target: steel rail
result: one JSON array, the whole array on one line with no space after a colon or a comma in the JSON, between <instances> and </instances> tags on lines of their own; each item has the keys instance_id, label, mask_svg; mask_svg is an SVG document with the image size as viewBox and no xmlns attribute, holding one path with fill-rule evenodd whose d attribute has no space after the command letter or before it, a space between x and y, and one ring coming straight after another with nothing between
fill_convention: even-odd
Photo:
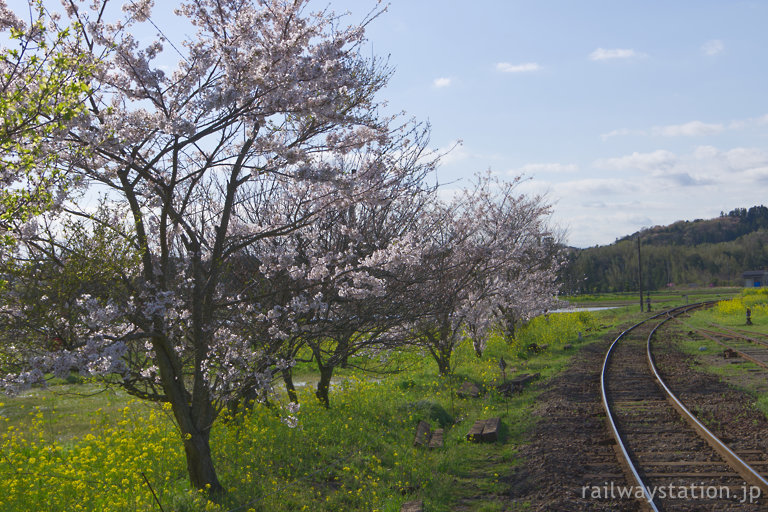
<instances>
[{"instance_id":1,"label":"steel rail","mask_svg":"<svg viewBox=\"0 0 768 512\"><path fill-rule=\"evenodd\" d=\"M764 494L768 491L768 481L727 446L694 416L676 396L661 378L652 356L650 345L653 336L658 328L674 317L670 316L655 327L650 334L647 341L647 357L649 366L657 382L662 388L675 408L694 428L704 440L728 462L731 467L749 483L760 488Z\"/></svg>"},{"instance_id":2,"label":"steel rail","mask_svg":"<svg viewBox=\"0 0 768 512\"><path fill-rule=\"evenodd\" d=\"M726 334L723 336L738 339L742 339L760 346L768 347L768 341L761 340L747 335L756 334L763 334L761 333L752 333L748 331L738 330L734 330L718 324L712 324L720 330L718 331L714 331L704 330L704 332L717 333L715 334L721 335Z\"/></svg>"},{"instance_id":3,"label":"steel rail","mask_svg":"<svg viewBox=\"0 0 768 512\"><path fill-rule=\"evenodd\" d=\"M665 314L665 312L660 312L650 318L637 323L620 333L610 346L606 354L601 371L601 388L602 402L606 413L606 417L617 445L621 451L623 458L633 477L642 490L648 504L652 511L659 512L658 508L654 502L653 497L644 482L633 462L620 434L610 406L608 400L606 388L606 376L608 364L613 350L619 341L627 334L651 319L657 318Z\"/></svg>"},{"instance_id":4,"label":"steel rail","mask_svg":"<svg viewBox=\"0 0 768 512\"><path fill-rule=\"evenodd\" d=\"M642 321L637 323L620 333L610 346L606 354L603 364L600 377L602 401L608 422L615 440L621 452L625 462L637 484L640 486L646 499L646 503L652 511L659 512L659 508L654 501L652 495L643 481L638 470L632 461L618 428L609 404L606 387L606 376L608 364L613 350L616 345L625 335L647 322L666 315L668 317L665 322L670 318L673 312L679 314L710 304L710 302L706 302L682 306L660 312Z\"/></svg>"},{"instance_id":5,"label":"steel rail","mask_svg":"<svg viewBox=\"0 0 768 512\"><path fill-rule=\"evenodd\" d=\"M768 363L757 359L739 349L735 348L719 339L712 334L719 335L723 335L723 333L714 331L710 331L691 327L691 329L699 333L704 337L713 341L737 354L742 358L764 368L768 369ZM752 341L747 338L739 337L735 339L745 339L748 341ZM725 337L735 337L732 335L727 335L726 333Z\"/></svg>"}]
</instances>

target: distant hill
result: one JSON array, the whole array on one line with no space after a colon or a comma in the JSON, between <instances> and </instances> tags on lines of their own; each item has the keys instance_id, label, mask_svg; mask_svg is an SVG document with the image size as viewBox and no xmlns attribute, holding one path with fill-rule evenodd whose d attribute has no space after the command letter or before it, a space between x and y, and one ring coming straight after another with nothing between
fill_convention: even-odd
<instances>
[{"instance_id":1,"label":"distant hill","mask_svg":"<svg viewBox=\"0 0 768 512\"><path fill-rule=\"evenodd\" d=\"M748 209L739 208L710 220L679 221L667 226L655 226L617 240L614 244L584 249L568 249L568 266L560 273L566 293L586 293L620 291L633 291L638 289L637 238L641 240L644 289L658 289L674 285L737 285L741 283L741 273L746 270L768 268L768 207L760 205Z\"/></svg>"}]
</instances>

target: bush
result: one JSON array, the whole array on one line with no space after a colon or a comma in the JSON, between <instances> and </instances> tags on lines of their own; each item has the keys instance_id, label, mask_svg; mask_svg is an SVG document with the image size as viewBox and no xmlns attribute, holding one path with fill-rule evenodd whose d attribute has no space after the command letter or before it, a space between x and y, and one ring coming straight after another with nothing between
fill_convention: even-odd
<instances>
[{"instance_id":1,"label":"bush","mask_svg":"<svg viewBox=\"0 0 768 512\"><path fill-rule=\"evenodd\" d=\"M400 407L403 413L411 415L416 423L421 420L425 421L433 425L436 423L443 429L447 426L453 424L453 419L449 413L438 403L427 400L419 400L419 401L407 403Z\"/></svg>"}]
</instances>

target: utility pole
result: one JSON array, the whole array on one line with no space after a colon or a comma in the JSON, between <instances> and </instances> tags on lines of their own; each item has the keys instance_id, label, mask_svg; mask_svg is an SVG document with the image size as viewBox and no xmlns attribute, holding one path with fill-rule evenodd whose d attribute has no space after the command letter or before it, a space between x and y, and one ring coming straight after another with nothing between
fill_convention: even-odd
<instances>
[{"instance_id":1,"label":"utility pole","mask_svg":"<svg viewBox=\"0 0 768 512\"><path fill-rule=\"evenodd\" d=\"M643 282L642 275L641 252L641 242L640 235L638 232L637 239L638 263L638 275L640 295L640 309L643 313Z\"/></svg>"}]
</instances>

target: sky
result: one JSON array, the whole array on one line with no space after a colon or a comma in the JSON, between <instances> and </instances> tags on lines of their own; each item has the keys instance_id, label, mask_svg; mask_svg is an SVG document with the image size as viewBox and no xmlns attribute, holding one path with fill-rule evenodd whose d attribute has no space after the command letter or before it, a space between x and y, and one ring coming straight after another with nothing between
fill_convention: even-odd
<instances>
[{"instance_id":1,"label":"sky","mask_svg":"<svg viewBox=\"0 0 768 512\"><path fill-rule=\"evenodd\" d=\"M470 185L474 175L488 170L504 178L525 177L518 191L531 195L541 194L552 207L552 222L565 232L566 243L578 247L604 245L644 228L685 220L716 217L733 209L763 204L768 181L768 0L473 0L393 0L379 4L374 0L310 0L310 8L347 12L348 23L360 22L375 7L387 9L368 26L366 53L388 59L395 72L380 98L387 101L390 109L432 124L431 145L439 151L457 146L445 156L436 174L447 190ZM157 0L153 21L178 45L184 36L170 10L175 1ZM8 0L11 6L24 0Z\"/></svg>"},{"instance_id":2,"label":"sky","mask_svg":"<svg viewBox=\"0 0 768 512\"><path fill-rule=\"evenodd\" d=\"M606 244L646 227L719 216L721 212L766 203L768 172L768 1L712 0L639 1L547 0L391 0L385 12L368 27L368 42L372 55L387 57L395 72L383 95L392 107L432 124L432 146L449 149L458 139L463 143L446 156L437 174L442 183L469 184L474 173L488 170L503 177L527 176L519 191L529 194L542 194L553 207L553 221L566 231L566 242L579 248ZM376 2L361 0L321 0L314 5L327 6L338 12L351 11L350 20L359 20Z\"/></svg>"}]
</instances>

